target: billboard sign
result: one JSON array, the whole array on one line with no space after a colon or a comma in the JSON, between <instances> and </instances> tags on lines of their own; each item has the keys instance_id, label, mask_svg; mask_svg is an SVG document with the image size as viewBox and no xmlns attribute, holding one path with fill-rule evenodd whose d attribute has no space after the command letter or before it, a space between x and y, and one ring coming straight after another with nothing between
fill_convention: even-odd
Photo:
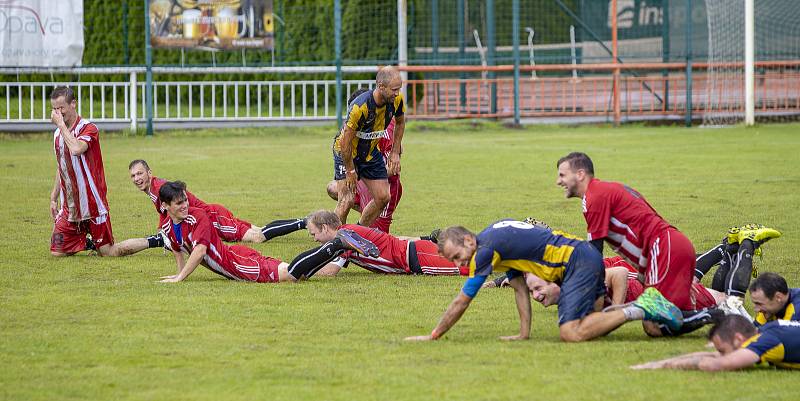
<instances>
[{"instance_id":1,"label":"billboard sign","mask_svg":"<svg viewBox=\"0 0 800 401\"><path fill-rule=\"evenodd\" d=\"M83 23L83 0L8 0L0 2L0 67L67 67L80 66L84 48Z\"/></svg>"},{"instance_id":2,"label":"billboard sign","mask_svg":"<svg viewBox=\"0 0 800 401\"><path fill-rule=\"evenodd\" d=\"M148 0L150 4L149 20L151 31L151 43L154 47L214 49L229 50L246 48L265 49L272 49L274 42L273 31L273 0Z\"/></svg>"}]
</instances>

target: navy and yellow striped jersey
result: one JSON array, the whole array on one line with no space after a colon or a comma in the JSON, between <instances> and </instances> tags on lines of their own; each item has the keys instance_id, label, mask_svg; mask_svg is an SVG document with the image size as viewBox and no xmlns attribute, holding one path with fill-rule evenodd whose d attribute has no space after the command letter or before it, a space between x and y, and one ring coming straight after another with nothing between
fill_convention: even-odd
<instances>
[{"instance_id":1,"label":"navy and yellow striped jersey","mask_svg":"<svg viewBox=\"0 0 800 401\"><path fill-rule=\"evenodd\" d=\"M345 124L356 132L352 142L352 154L354 158L359 157L365 161L369 161L380 154L378 147L379 140L387 136L386 130L394 116L403 116L405 112L405 104L401 93L396 96L393 103L377 106L374 99L372 89L355 98L348 108ZM342 132L340 131L334 143L334 151L340 154Z\"/></svg>"},{"instance_id":2,"label":"navy and yellow striped jersey","mask_svg":"<svg viewBox=\"0 0 800 401\"><path fill-rule=\"evenodd\" d=\"M564 233L554 232L522 222L513 220L501 220L488 227L477 235L477 249L470 262L469 277L488 275L495 271L503 272L510 270L532 273L545 280L558 283L562 282L570 258L575 247L584 242L579 239Z\"/></svg>"},{"instance_id":3,"label":"navy and yellow striped jersey","mask_svg":"<svg viewBox=\"0 0 800 401\"><path fill-rule=\"evenodd\" d=\"M768 320L763 313L759 312L756 316L754 322L756 326L764 325L770 321L781 320L789 320L796 321L800 320L800 288L789 288L789 297L787 305L783 310L777 313Z\"/></svg>"},{"instance_id":4,"label":"navy and yellow striped jersey","mask_svg":"<svg viewBox=\"0 0 800 401\"><path fill-rule=\"evenodd\" d=\"M757 354L761 359L762 363L766 363L783 368L800 369L800 322L796 321L778 320L762 325L759 329L759 333L744 342L741 348L745 348Z\"/></svg>"}]
</instances>

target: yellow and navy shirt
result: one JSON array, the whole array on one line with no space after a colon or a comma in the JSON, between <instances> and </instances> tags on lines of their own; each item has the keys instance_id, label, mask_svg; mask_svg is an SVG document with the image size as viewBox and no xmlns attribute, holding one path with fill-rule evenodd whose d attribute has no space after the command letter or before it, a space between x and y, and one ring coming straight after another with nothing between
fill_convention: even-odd
<instances>
[{"instance_id":1,"label":"yellow and navy shirt","mask_svg":"<svg viewBox=\"0 0 800 401\"><path fill-rule=\"evenodd\" d=\"M796 321L778 320L777 321L769 322L760 327L758 334L745 341L741 347L754 352L761 358L761 362L783 368L796 369L800 369L800 322Z\"/></svg>"},{"instance_id":2,"label":"yellow and navy shirt","mask_svg":"<svg viewBox=\"0 0 800 401\"><path fill-rule=\"evenodd\" d=\"M757 327L765 324L770 321L781 320L787 320L796 321L800 320L800 288L789 288L789 297L787 305L784 309L780 311L770 318L768 320L764 314L760 312L756 315L754 323Z\"/></svg>"},{"instance_id":3,"label":"yellow and navy shirt","mask_svg":"<svg viewBox=\"0 0 800 401\"><path fill-rule=\"evenodd\" d=\"M381 106L377 106L374 99L372 89L358 96L349 104L345 125L355 131L355 136L352 141L352 154L354 158L359 158L367 162L380 155L378 144L382 138L387 136L386 130L393 118L397 116L403 116L405 112L405 103L401 94L395 97L394 102L385 104ZM334 141L334 151L340 154L342 133L341 130Z\"/></svg>"},{"instance_id":4,"label":"yellow and navy shirt","mask_svg":"<svg viewBox=\"0 0 800 401\"><path fill-rule=\"evenodd\" d=\"M583 243L580 239L561 232L554 232L522 222L513 220L501 220L488 227L477 235L477 250L470 262L469 269L469 277L486 276L495 271L503 272L513 270L532 273L545 280L558 283L562 282L568 263L575 247Z\"/></svg>"}]
</instances>

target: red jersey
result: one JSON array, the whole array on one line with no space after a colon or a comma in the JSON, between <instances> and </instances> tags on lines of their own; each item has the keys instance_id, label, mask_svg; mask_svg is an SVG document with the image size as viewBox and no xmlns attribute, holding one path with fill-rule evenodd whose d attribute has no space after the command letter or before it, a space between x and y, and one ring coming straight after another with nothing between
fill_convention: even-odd
<instances>
[{"instance_id":1,"label":"red jersey","mask_svg":"<svg viewBox=\"0 0 800 401\"><path fill-rule=\"evenodd\" d=\"M277 276L271 278L266 274L277 275L276 271L269 271L259 263L259 259L264 257L249 248L243 247L234 248L225 245L216 233L209 218L203 209L190 206L187 218L179 224L175 225L171 219L164 222L162 226L166 244L172 251L191 253L195 246L204 244L207 248L202 264L214 272L229 279L243 281L273 282L277 280ZM241 255L245 252L235 252L240 248L247 251L248 255Z\"/></svg>"},{"instance_id":2,"label":"red jersey","mask_svg":"<svg viewBox=\"0 0 800 401\"><path fill-rule=\"evenodd\" d=\"M102 157L97 126L78 116L69 134L88 145L87 151L79 155L72 155L64 142L61 131L57 128L54 132L53 145L57 163L57 169L60 186L60 195L61 209L60 214L64 214L69 222L78 222L108 214L109 209L106 197L107 190Z\"/></svg>"},{"instance_id":3,"label":"red jersey","mask_svg":"<svg viewBox=\"0 0 800 401\"><path fill-rule=\"evenodd\" d=\"M162 208L159 198L159 191L163 184L168 181L152 175L148 195L153 203L156 210L159 213L161 222L168 218L166 209ZM195 207L203 209L207 214L211 210L207 204L188 191L185 191L190 207Z\"/></svg>"},{"instance_id":4,"label":"red jersey","mask_svg":"<svg viewBox=\"0 0 800 401\"><path fill-rule=\"evenodd\" d=\"M590 182L582 201L583 212L587 225L587 240L605 239L612 249L641 270L646 270L650 259L651 244L659 234L671 227L649 204L642 195L631 188L615 182L606 182L593 178Z\"/></svg>"},{"instance_id":5,"label":"red jersey","mask_svg":"<svg viewBox=\"0 0 800 401\"><path fill-rule=\"evenodd\" d=\"M369 241L376 245L381 254L376 258L372 258L352 251L348 251L341 255L342 258L368 270L379 273L402 274L409 274L410 270L408 260L408 241L399 239L376 229L357 225L343 225L339 229L347 229L355 232Z\"/></svg>"}]
</instances>

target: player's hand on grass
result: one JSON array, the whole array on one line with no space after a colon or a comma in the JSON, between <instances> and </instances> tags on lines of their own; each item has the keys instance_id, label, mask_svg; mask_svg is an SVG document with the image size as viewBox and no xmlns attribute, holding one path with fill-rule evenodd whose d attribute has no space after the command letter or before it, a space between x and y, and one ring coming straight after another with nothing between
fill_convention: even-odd
<instances>
[{"instance_id":1,"label":"player's hand on grass","mask_svg":"<svg viewBox=\"0 0 800 401\"><path fill-rule=\"evenodd\" d=\"M516 335L512 336L503 336L499 337L501 339L499 340L508 341L513 341L528 340L529 338L528 336Z\"/></svg>"},{"instance_id":2,"label":"player's hand on grass","mask_svg":"<svg viewBox=\"0 0 800 401\"><path fill-rule=\"evenodd\" d=\"M408 341L431 341L435 339L430 335L423 335L421 336L413 336L407 337L403 340Z\"/></svg>"},{"instance_id":3,"label":"player's hand on grass","mask_svg":"<svg viewBox=\"0 0 800 401\"><path fill-rule=\"evenodd\" d=\"M160 277L160 282L165 283L170 283L179 282L178 277L177 275L170 275L168 276L164 276Z\"/></svg>"},{"instance_id":4,"label":"player's hand on grass","mask_svg":"<svg viewBox=\"0 0 800 401\"><path fill-rule=\"evenodd\" d=\"M666 361L652 361L654 362L649 362L641 364L631 366L630 368L634 370L651 370L664 368L665 362Z\"/></svg>"}]
</instances>

